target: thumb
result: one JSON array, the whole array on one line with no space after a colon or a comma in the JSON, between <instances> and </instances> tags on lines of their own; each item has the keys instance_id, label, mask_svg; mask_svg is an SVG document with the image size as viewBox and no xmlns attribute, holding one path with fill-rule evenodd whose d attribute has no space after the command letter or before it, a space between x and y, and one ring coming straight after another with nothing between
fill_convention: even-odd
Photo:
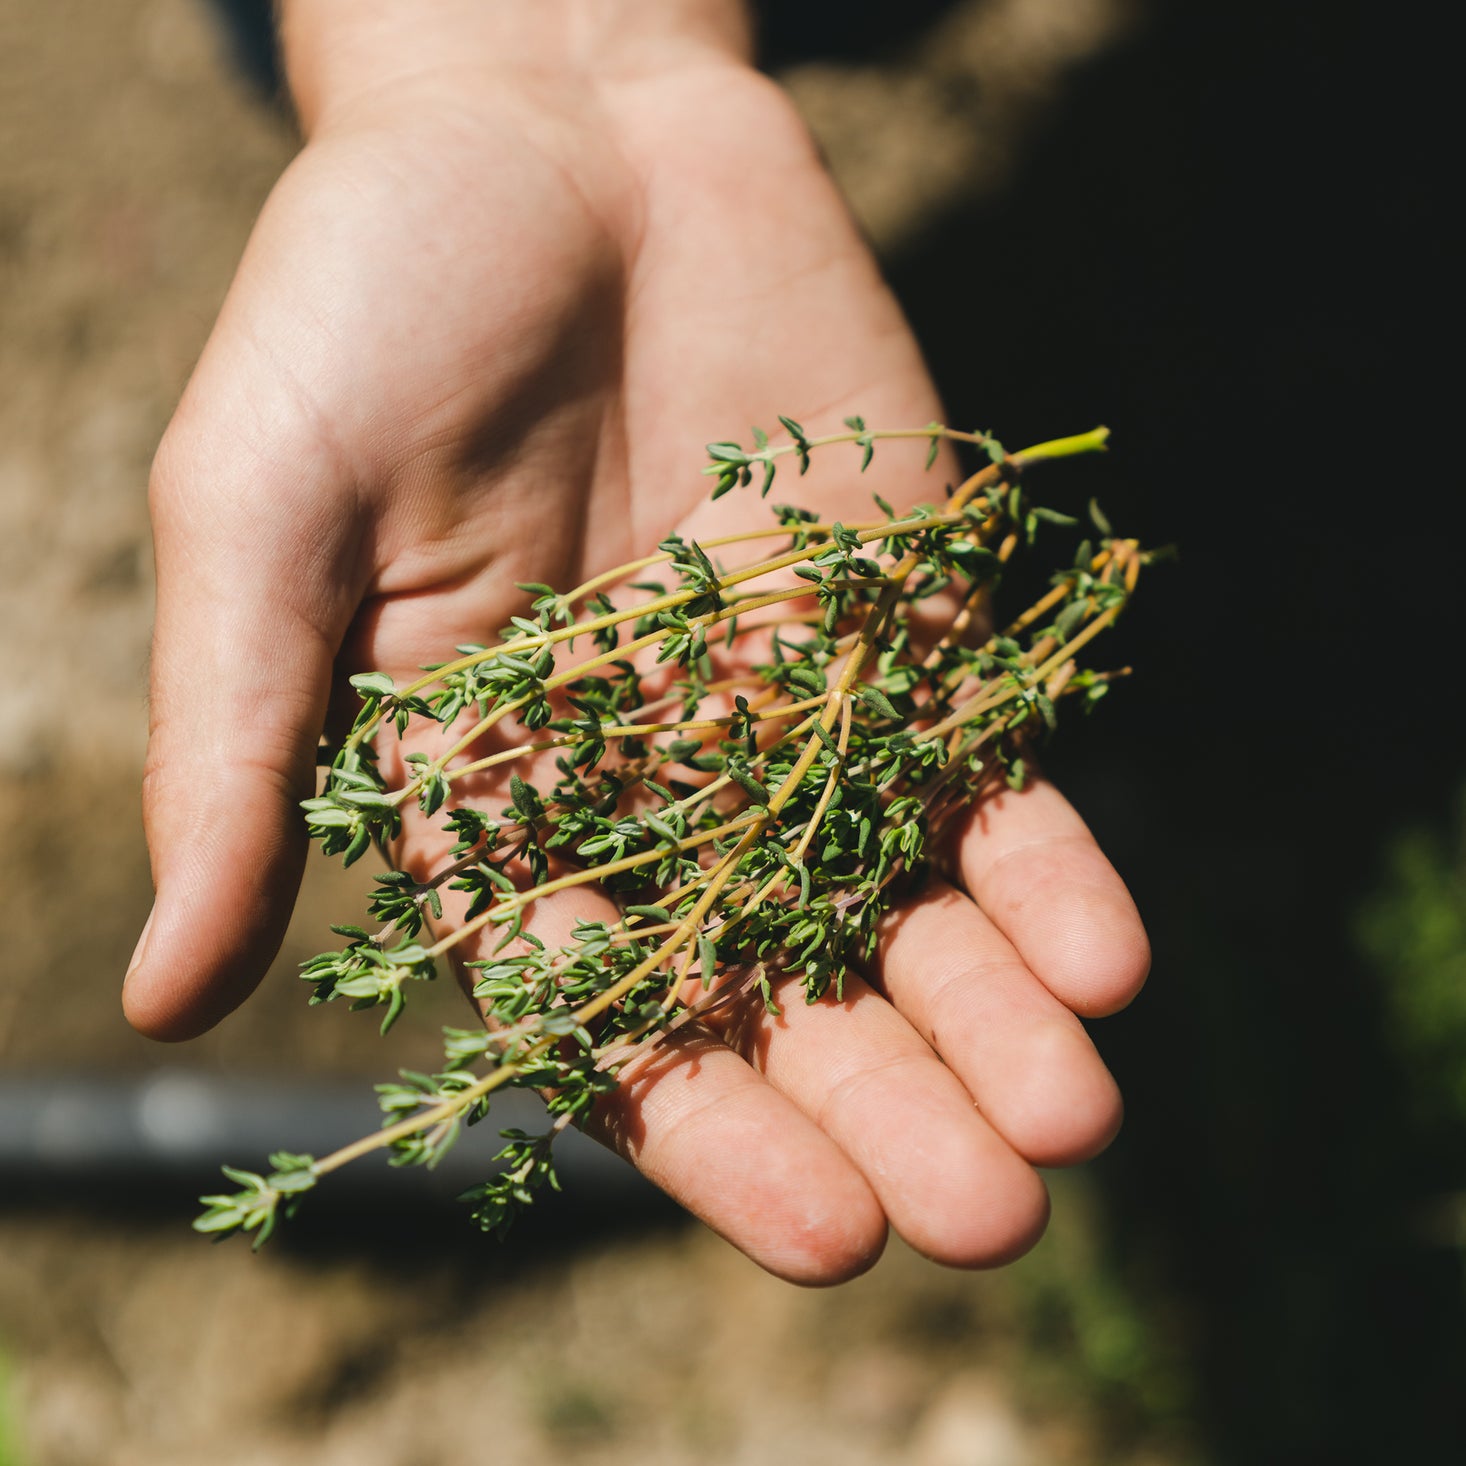
<instances>
[{"instance_id":1,"label":"thumb","mask_svg":"<svg viewBox=\"0 0 1466 1466\"><path fill-rule=\"evenodd\" d=\"M357 570L360 523L349 484L325 446L304 433L273 430L268 450L220 428L217 418L190 426L187 398L155 462L151 487L158 590L151 670L149 744L144 780L144 816L157 897L124 984L123 1007L132 1026L154 1038L178 1040L207 1030L251 993L276 953L298 889L305 842L297 801L313 794L315 751L326 711L335 654L362 592ZM231 393L208 399L230 406Z\"/></svg>"}]
</instances>

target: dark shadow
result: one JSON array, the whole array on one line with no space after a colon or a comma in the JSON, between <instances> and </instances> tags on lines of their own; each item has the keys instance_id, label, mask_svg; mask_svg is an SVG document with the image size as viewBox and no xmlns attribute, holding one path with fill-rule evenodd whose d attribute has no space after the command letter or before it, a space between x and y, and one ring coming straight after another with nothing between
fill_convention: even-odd
<instances>
[{"instance_id":1,"label":"dark shadow","mask_svg":"<svg viewBox=\"0 0 1466 1466\"><path fill-rule=\"evenodd\" d=\"M698 1225L660 1191L628 1173L627 1183L608 1186L594 1179L571 1177L560 1192L544 1191L502 1240L481 1233L455 1198L457 1187L435 1183L430 1176L406 1173L352 1179L344 1172L332 1187L322 1186L296 1216L283 1223L266 1245L267 1250L325 1263L358 1260L390 1267L399 1274L454 1268L488 1283L542 1263L559 1266L569 1254L601 1248L616 1237ZM104 1202L110 1225L120 1233L146 1229L152 1235L174 1234L180 1247L216 1245L248 1249L250 1240L236 1236L217 1243L189 1232L200 1188L216 1184L214 1177L204 1174L157 1176L147 1188L123 1183L107 1189ZM3 1215L95 1220L99 1210L98 1181L7 1177Z\"/></svg>"},{"instance_id":2,"label":"dark shadow","mask_svg":"<svg viewBox=\"0 0 1466 1466\"><path fill-rule=\"evenodd\" d=\"M952 8L955 0L904 0L900 5L884 0L803 0L795 5L763 0L758 5L759 64L771 70L812 60L857 61L887 57L918 40L936 19Z\"/></svg>"},{"instance_id":3,"label":"dark shadow","mask_svg":"<svg viewBox=\"0 0 1466 1466\"><path fill-rule=\"evenodd\" d=\"M206 5L216 16L231 62L259 91L272 98L283 95L283 80L279 48L276 37L271 0L205 0Z\"/></svg>"},{"instance_id":4,"label":"dark shadow","mask_svg":"<svg viewBox=\"0 0 1466 1466\"><path fill-rule=\"evenodd\" d=\"M951 7L954 0L908 0L896 6L885 0L805 0L793 5L764 0L756 5L759 64L774 69L813 59L855 60L886 55L916 40L931 22ZM273 28L271 0L205 0L218 17L233 63L261 92L273 97L282 93L281 62Z\"/></svg>"},{"instance_id":5,"label":"dark shadow","mask_svg":"<svg viewBox=\"0 0 1466 1466\"><path fill-rule=\"evenodd\" d=\"M1018 444L1107 421L1116 432L1111 456L1045 478L1040 498L1070 508L1096 492L1118 528L1182 545L1181 566L1155 572L1105 657L1140 669L1072 743L1064 738L1047 758L1131 881L1156 939L1155 977L1134 1010L1095 1029L1128 1097L1128 1129L1104 1165L1118 1266L1181 1299L1178 1346L1190 1350L1222 1461L1460 1460L1465 1351L1460 1256L1419 1241L1412 1219L1427 1200L1466 1183L1466 1155L1429 1152L1403 1118L1400 1074L1381 1040L1378 996L1352 944L1349 925L1386 833L1434 808L1462 771L1460 732L1437 702L1449 678L1463 506L1442 434L1449 423L1440 306L1456 288L1445 244L1445 50L1404 22L1352 4L1159 4L1133 42L1081 73L1003 197L964 209L889 266L952 410Z\"/></svg>"}]
</instances>

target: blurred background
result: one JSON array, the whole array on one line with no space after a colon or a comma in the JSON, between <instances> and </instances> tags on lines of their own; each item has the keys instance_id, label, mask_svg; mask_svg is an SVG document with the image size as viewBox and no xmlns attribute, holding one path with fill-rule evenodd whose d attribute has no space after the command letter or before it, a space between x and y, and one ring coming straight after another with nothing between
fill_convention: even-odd
<instances>
[{"instance_id":1,"label":"blurred background","mask_svg":"<svg viewBox=\"0 0 1466 1466\"><path fill-rule=\"evenodd\" d=\"M151 897L137 809L151 578L144 494L148 463L268 188L297 145L257 9L183 0L0 0L0 789L10 816L0 858L7 917L0 997L0 1466L425 1465L500 1455L521 1461L907 1463L911 1466L1440 1462L1466 1460L1466 757L1448 701L1459 663L1462 497L1448 432L1456 417L1450 52L1422 7L1251 0L975 0L766 6L765 55L810 119L912 318L954 415L1018 443L1108 421L1115 451L1052 479L1052 495L1100 498L1118 527L1182 549L1180 565L1153 575L1110 653L1139 672L1050 763L1133 887L1155 937L1155 975L1135 1007L1093 1029L1128 1098L1127 1129L1103 1161L1054 1179L1055 1224L1029 1259L990 1277L944 1274L895 1244L870 1276L828 1294L778 1285L621 1173L580 1157L561 1202L502 1248L473 1235L440 1187L369 1174L259 1258L190 1235L191 1200L255 1119L305 1110L349 1127L361 1082L433 1054L433 1010L390 1052L339 1013L307 1014L292 970L351 899L350 881L316 872L278 965L254 1000L206 1040L164 1051L124 1028L116 988Z\"/></svg>"}]
</instances>

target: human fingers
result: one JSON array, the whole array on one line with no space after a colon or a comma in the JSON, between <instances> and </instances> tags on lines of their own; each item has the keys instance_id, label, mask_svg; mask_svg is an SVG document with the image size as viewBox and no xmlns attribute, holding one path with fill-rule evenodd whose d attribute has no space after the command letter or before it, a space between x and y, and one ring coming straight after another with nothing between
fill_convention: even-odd
<instances>
[{"instance_id":1,"label":"human fingers","mask_svg":"<svg viewBox=\"0 0 1466 1466\"><path fill-rule=\"evenodd\" d=\"M977 1109L961 1083L896 1010L857 975L846 976L842 1001L831 996L806 1004L796 978L776 986L779 1014L750 1006L729 1039L806 1118L825 1132L865 1177L893 1227L916 1249L944 1264L965 1267L997 1266L1022 1254L1037 1241L1047 1221L1048 1199L1041 1179Z\"/></svg>"},{"instance_id":2,"label":"human fingers","mask_svg":"<svg viewBox=\"0 0 1466 1466\"><path fill-rule=\"evenodd\" d=\"M1083 820L1050 782L1034 778L1020 794L1006 789L980 800L962 819L955 833L954 847L962 885L1016 950L1024 963L1063 1004L1082 1016L1101 1016L1121 1009L1136 996L1149 970L1150 949L1138 912L1121 878L1103 855Z\"/></svg>"},{"instance_id":3,"label":"human fingers","mask_svg":"<svg viewBox=\"0 0 1466 1466\"><path fill-rule=\"evenodd\" d=\"M830 1284L861 1273L879 1257L886 1235L885 1217L867 1182L839 1147L702 1023L686 1021L629 1064L616 1091L600 1099L586 1129L763 1268L792 1282ZM554 949L572 941L578 923L615 920L619 912L594 885L568 887L535 901L527 910L527 926L537 939ZM486 934L467 943L460 956L473 961L495 946ZM451 918L460 901L452 891L446 893L445 911ZM407 854L420 859L430 846L421 838Z\"/></svg>"},{"instance_id":4,"label":"human fingers","mask_svg":"<svg viewBox=\"0 0 1466 1466\"><path fill-rule=\"evenodd\" d=\"M814 1285L834 1284L863 1272L877 1260L884 1245L887 1224L880 1202L856 1165L828 1135L705 1027L691 1023L661 1041L653 1054L624 1078L618 1091L600 1103L587 1130L634 1163L651 1180L766 1270L789 1281Z\"/></svg>"},{"instance_id":5,"label":"human fingers","mask_svg":"<svg viewBox=\"0 0 1466 1466\"><path fill-rule=\"evenodd\" d=\"M1061 1166L1088 1159L1106 1146L1118 1130L1123 1115L1119 1091L1078 1019L1033 975L1004 936L975 904L942 880L933 880L920 896L888 914L872 971L883 993L960 1080L986 1118L1016 1151L1036 1166Z\"/></svg>"}]
</instances>

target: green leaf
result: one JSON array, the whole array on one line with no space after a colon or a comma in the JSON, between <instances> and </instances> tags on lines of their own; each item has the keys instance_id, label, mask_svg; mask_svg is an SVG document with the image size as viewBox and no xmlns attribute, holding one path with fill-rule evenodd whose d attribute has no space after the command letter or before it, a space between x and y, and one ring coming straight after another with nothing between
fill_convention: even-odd
<instances>
[{"instance_id":1,"label":"green leaf","mask_svg":"<svg viewBox=\"0 0 1466 1466\"><path fill-rule=\"evenodd\" d=\"M513 774L510 781L511 799L515 811L526 821L535 821L542 813L542 806L536 790L525 782L519 775Z\"/></svg>"},{"instance_id":2,"label":"green leaf","mask_svg":"<svg viewBox=\"0 0 1466 1466\"><path fill-rule=\"evenodd\" d=\"M764 785L743 766L730 762L726 770L727 774L758 804L765 805L769 802L770 795Z\"/></svg>"},{"instance_id":3,"label":"green leaf","mask_svg":"<svg viewBox=\"0 0 1466 1466\"><path fill-rule=\"evenodd\" d=\"M856 689L856 697L879 716L899 721L901 715L886 695L877 688L869 684L863 684Z\"/></svg>"},{"instance_id":4,"label":"green leaf","mask_svg":"<svg viewBox=\"0 0 1466 1466\"><path fill-rule=\"evenodd\" d=\"M206 1213L196 1218L191 1224L193 1230L205 1234L222 1232L235 1229L242 1224L246 1214L241 1208L229 1208Z\"/></svg>"},{"instance_id":5,"label":"green leaf","mask_svg":"<svg viewBox=\"0 0 1466 1466\"><path fill-rule=\"evenodd\" d=\"M1080 523L1079 518L1042 506L1034 506L1030 512L1035 519L1062 527L1069 528L1077 527Z\"/></svg>"},{"instance_id":6,"label":"green leaf","mask_svg":"<svg viewBox=\"0 0 1466 1466\"><path fill-rule=\"evenodd\" d=\"M309 1169L298 1169L274 1174L270 1178L272 1188L281 1194L296 1195L311 1189L316 1183L317 1178Z\"/></svg>"},{"instance_id":7,"label":"green leaf","mask_svg":"<svg viewBox=\"0 0 1466 1466\"><path fill-rule=\"evenodd\" d=\"M423 782L418 797L419 806L424 814L430 815L436 812L447 799L449 792L448 780L442 771L438 771Z\"/></svg>"},{"instance_id":8,"label":"green leaf","mask_svg":"<svg viewBox=\"0 0 1466 1466\"><path fill-rule=\"evenodd\" d=\"M643 817L648 829L660 839L675 847L680 845L681 837L675 827L652 812L647 812Z\"/></svg>"},{"instance_id":9,"label":"green leaf","mask_svg":"<svg viewBox=\"0 0 1466 1466\"><path fill-rule=\"evenodd\" d=\"M1054 631L1061 643L1068 642L1084 623L1089 613L1089 606L1083 600L1070 602L1056 618L1054 624Z\"/></svg>"},{"instance_id":10,"label":"green leaf","mask_svg":"<svg viewBox=\"0 0 1466 1466\"><path fill-rule=\"evenodd\" d=\"M381 1036L385 1037L402 1013L406 1004L405 997L400 986L391 989L387 1005L387 1010L381 1022L379 1031Z\"/></svg>"},{"instance_id":11,"label":"green leaf","mask_svg":"<svg viewBox=\"0 0 1466 1466\"><path fill-rule=\"evenodd\" d=\"M395 690L395 685L392 678L382 672L369 672L352 675L349 679L350 685L364 695L374 697L383 697L392 695Z\"/></svg>"},{"instance_id":12,"label":"green leaf","mask_svg":"<svg viewBox=\"0 0 1466 1466\"><path fill-rule=\"evenodd\" d=\"M340 808L308 812L307 824L314 829L346 828L356 824L356 817L349 811Z\"/></svg>"}]
</instances>

